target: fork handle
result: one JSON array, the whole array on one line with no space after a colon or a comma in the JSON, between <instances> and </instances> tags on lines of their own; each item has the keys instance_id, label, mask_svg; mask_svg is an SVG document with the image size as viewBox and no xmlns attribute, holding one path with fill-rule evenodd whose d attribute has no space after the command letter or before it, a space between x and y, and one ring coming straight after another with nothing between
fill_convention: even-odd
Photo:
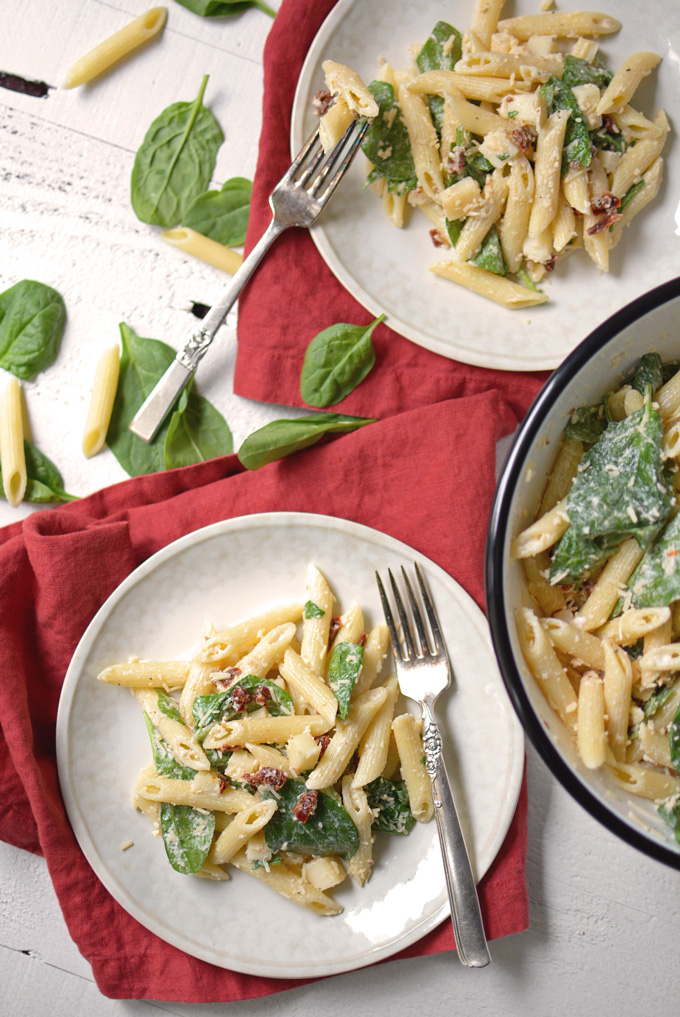
<instances>
[{"instance_id":1,"label":"fork handle","mask_svg":"<svg viewBox=\"0 0 680 1017\"><path fill-rule=\"evenodd\" d=\"M219 301L213 305L199 327L193 333L137 412L129 426L130 431L148 443L155 437L178 396L188 383L213 340L216 333L273 241L286 227L272 219L265 232L234 275Z\"/></svg>"},{"instance_id":2,"label":"fork handle","mask_svg":"<svg viewBox=\"0 0 680 1017\"><path fill-rule=\"evenodd\" d=\"M488 965L491 959L484 931L478 897L469 857L457 813L443 755L441 739L431 703L425 702L422 707L423 719L423 742L427 770L431 781L436 822L441 845L446 881L451 907L451 916L459 959L465 966L480 967Z\"/></svg>"}]
</instances>

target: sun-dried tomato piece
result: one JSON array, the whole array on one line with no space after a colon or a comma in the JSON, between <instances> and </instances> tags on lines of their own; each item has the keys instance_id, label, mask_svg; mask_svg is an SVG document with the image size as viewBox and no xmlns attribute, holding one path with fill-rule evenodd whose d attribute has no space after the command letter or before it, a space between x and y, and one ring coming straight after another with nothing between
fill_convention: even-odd
<instances>
[{"instance_id":1,"label":"sun-dried tomato piece","mask_svg":"<svg viewBox=\"0 0 680 1017\"><path fill-rule=\"evenodd\" d=\"M513 129L510 136L513 143L526 155L530 152L537 138L537 131L530 125L526 124L522 124Z\"/></svg>"},{"instance_id":2,"label":"sun-dried tomato piece","mask_svg":"<svg viewBox=\"0 0 680 1017\"><path fill-rule=\"evenodd\" d=\"M594 235L607 229L615 222L622 218L622 215L615 208L610 211L602 215L595 224L587 229L586 231L588 235Z\"/></svg>"},{"instance_id":3,"label":"sun-dried tomato piece","mask_svg":"<svg viewBox=\"0 0 680 1017\"><path fill-rule=\"evenodd\" d=\"M302 823L306 823L317 807L318 793L316 790L310 790L302 793L293 807L292 811L295 818Z\"/></svg>"},{"instance_id":4,"label":"sun-dried tomato piece","mask_svg":"<svg viewBox=\"0 0 680 1017\"><path fill-rule=\"evenodd\" d=\"M244 779L247 783L257 787L265 785L278 789L284 785L287 779L286 774L279 769L271 766L266 766L261 768L256 772L244 774Z\"/></svg>"},{"instance_id":5,"label":"sun-dried tomato piece","mask_svg":"<svg viewBox=\"0 0 680 1017\"><path fill-rule=\"evenodd\" d=\"M443 237L439 229L435 227L429 231L433 243L435 247L448 246L447 242Z\"/></svg>"},{"instance_id":6,"label":"sun-dried tomato piece","mask_svg":"<svg viewBox=\"0 0 680 1017\"><path fill-rule=\"evenodd\" d=\"M452 175L457 176L463 173L466 163L465 150L463 146L454 146L451 150L446 160L446 170Z\"/></svg>"},{"instance_id":7,"label":"sun-dried tomato piece","mask_svg":"<svg viewBox=\"0 0 680 1017\"><path fill-rule=\"evenodd\" d=\"M319 744L320 748L319 760L322 758L331 740L331 735L326 733L315 737L315 741Z\"/></svg>"},{"instance_id":8,"label":"sun-dried tomato piece","mask_svg":"<svg viewBox=\"0 0 680 1017\"><path fill-rule=\"evenodd\" d=\"M329 628L329 632L328 645L329 649L336 635L342 624L341 616L337 616L331 619Z\"/></svg>"},{"instance_id":9,"label":"sun-dried tomato piece","mask_svg":"<svg viewBox=\"0 0 680 1017\"><path fill-rule=\"evenodd\" d=\"M238 712L243 712L246 708L253 700L253 696L251 692L239 685L235 685L230 690L234 709Z\"/></svg>"},{"instance_id":10,"label":"sun-dried tomato piece","mask_svg":"<svg viewBox=\"0 0 680 1017\"><path fill-rule=\"evenodd\" d=\"M618 209L621 203L619 198L611 192L606 191L591 200L591 209L593 214L598 215L606 213L613 209Z\"/></svg>"},{"instance_id":11,"label":"sun-dried tomato piece","mask_svg":"<svg viewBox=\"0 0 680 1017\"><path fill-rule=\"evenodd\" d=\"M332 97L330 92L326 89L319 89L314 96L312 102L318 116L323 116L327 111L330 105Z\"/></svg>"},{"instance_id":12,"label":"sun-dried tomato piece","mask_svg":"<svg viewBox=\"0 0 680 1017\"><path fill-rule=\"evenodd\" d=\"M367 635L364 631L358 641L358 645L365 646L367 639Z\"/></svg>"},{"instance_id":13,"label":"sun-dried tomato piece","mask_svg":"<svg viewBox=\"0 0 680 1017\"><path fill-rule=\"evenodd\" d=\"M255 701L261 706L266 706L272 697L272 692L267 686L263 685L257 688L255 692Z\"/></svg>"}]
</instances>

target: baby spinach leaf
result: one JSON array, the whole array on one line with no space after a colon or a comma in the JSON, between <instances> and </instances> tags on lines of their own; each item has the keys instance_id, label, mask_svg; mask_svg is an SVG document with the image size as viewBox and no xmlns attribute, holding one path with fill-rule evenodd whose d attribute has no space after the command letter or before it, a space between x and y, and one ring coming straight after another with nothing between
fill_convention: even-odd
<instances>
[{"instance_id":1,"label":"baby spinach leaf","mask_svg":"<svg viewBox=\"0 0 680 1017\"><path fill-rule=\"evenodd\" d=\"M183 6L192 12L203 17L214 17L234 15L252 7L259 9L273 18L277 13L262 0L176 0Z\"/></svg>"},{"instance_id":2,"label":"baby spinach leaf","mask_svg":"<svg viewBox=\"0 0 680 1017\"><path fill-rule=\"evenodd\" d=\"M29 380L53 363L57 355L66 318L66 308L62 297L54 288L33 280L22 280L0 293L0 366L22 379Z\"/></svg>"},{"instance_id":3,"label":"baby spinach leaf","mask_svg":"<svg viewBox=\"0 0 680 1017\"><path fill-rule=\"evenodd\" d=\"M183 393L177 408L172 415L166 433L163 452L164 469L170 469L188 465L233 453L233 441L230 429L225 419L209 401L195 391L193 385Z\"/></svg>"},{"instance_id":4,"label":"baby spinach leaf","mask_svg":"<svg viewBox=\"0 0 680 1017\"><path fill-rule=\"evenodd\" d=\"M596 405L579 407L572 415L565 429L565 437L570 440L579 440L593 445L601 436L607 426L608 422L604 404L600 403Z\"/></svg>"},{"instance_id":5,"label":"baby spinach leaf","mask_svg":"<svg viewBox=\"0 0 680 1017\"><path fill-rule=\"evenodd\" d=\"M144 712L144 717L151 744L153 760L156 770L159 775L182 780L192 780L196 775L196 771L177 762L167 742L158 734L146 712Z\"/></svg>"},{"instance_id":6,"label":"baby spinach leaf","mask_svg":"<svg viewBox=\"0 0 680 1017\"><path fill-rule=\"evenodd\" d=\"M368 326L357 326L346 323L337 323L323 330L312 339L305 354L300 381L300 392L305 402L312 406L321 408L338 403L353 391L369 373L375 362L375 354L371 340L372 334L377 325L386 318L383 313Z\"/></svg>"},{"instance_id":7,"label":"baby spinach leaf","mask_svg":"<svg viewBox=\"0 0 680 1017\"><path fill-rule=\"evenodd\" d=\"M373 81L367 86L379 106L378 115L372 121L365 136L361 149L374 166L367 178L367 184L384 177L388 192L401 194L416 188L417 179L408 132L395 96L394 89L388 82Z\"/></svg>"},{"instance_id":8,"label":"baby spinach leaf","mask_svg":"<svg viewBox=\"0 0 680 1017\"><path fill-rule=\"evenodd\" d=\"M669 825L673 832L678 843L680 843L680 801L673 796L667 805L663 804L658 806L658 812L662 819Z\"/></svg>"},{"instance_id":9,"label":"baby spinach leaf","mask_svg":"<svg viewBox=\"0 0 680 1017\"><path fill-rule=\"evenodd\" d=\"M628 582L628 589L631 593L633 606L637 608L665 606L680 597L680 514L676 514L667 524L653 543L647 550Z\"/></svg>"},{"instance_id":10,"label":"baby spinach leaf","mask_svg":"<svg viewBox=\"0 0 680 1017\"><path fill-rule=\"evenodd\" d=\"M294 713L294 705L290 694L275 683L267 679L252 675L234 679L233 685L222 692L204 696L199 696L194 699L192 710L195 722L194 732L198 741L202 742L208 732L215 724L236 719L265 705L268 712L274 716L290 715ZM240 709L235 705L234 690L237 686L251 694L251 698ZM263 686L270 698L260 696L260 702L256 697L257 693Z\"/></svg>"},{"instance_id":11,"label":"baby spinach leaf","mask_svg":"<svg viewBox=\"0 0 680 1017\"><path fill-rule=\"evenodd\" d=\"M329 663L328 678L328 683L339 704L338 712L342 718L346 719L350 703L351 694L361 671L364 650L362 645L349 642L344 642L336 645L333 649Z\"/></svg>"},{"instance_id":12,"label":"baby spinach leaf","mask_svg":"<svg viewBox=\"0 0 680 1017\"><path fill-rule=\"evenodd\" d=\"M601 63L590 63L583 59L567 54L564 59L563 72L561 76L562 83L570 87L587 83L594 83L601 89L606 88L613 76L612 72Z\"/></svg>"},{"instance_id":13,"label":"baby spinach leaf","mask_svg":"<svg viewBox=\"0 0 680 1017\"><path fill-rule=\"evenodd\" d=\"M495 274L504 275L508 272L503 256L498 231L494 224L490 229L483 241L479 251L474 257L468 259L471 263Z\"/></svg>"},{"instance_id":14,"label":"baby spinach leaf","mask_svg":"<svg viewBox=\"0 0 680 1017\"><path fill-rule=\"evenodd\" d=\"M27 479L24 501L35 503L61 503L78 500L77 496L69 494L63 489L63 481L60 473L54 463L31 442L24 440L24 452L26 465ZM1 474L0 476L0 497L5 497Z\"/></svg>"},{"instance_id":15,"label":"baby spinach leaf","mask_svg":"<svg viewBox=\"0 0 680 1017\"><path fill-rule=\"evenodd\" d=\"M226 181L220 190L209 190L197 197L186 211L181 225L192 229L226 246L241 246L245 241L253 182L243 177L235 177Z\"/></svg>"},{"instance_id":16,"label":"baby spinach leaf","mask_svg":"<svg viewBox=\"0 0 680 1017\"><path fill-rule=\"evenodd\" d=\"M462 37L460 32L448 23L444 21L438 21L434 27L430 35L416 57L416 63L421 73L433 70L453 70L455 65L462 57ZM428 100L432 121L439 134L442 130L444 101L442 96L436 95L429 95Z\"/></svg>"},{"instance_id":17,"label":"baby spinach leaf","mask_svg":"<svg viewBox=\"0 0 680 1017\"><path fill-rule=\"evenodd\" d=\"M550 582L558 584L570 582L579 583L597 571L606 561L613 551L626 539L624 535L610 535L606 537L588 538L571 526L556 545L550 567Z\"/></svg>"},{"instance_id":18,"label":"baby spinach leaf","mask_svg":"<svg viewBox=\"0 0 680 1017\"><path fill-rule=\"evenodd\" d=\"M178 102L167 107L151 125L135 157L131 182L131 199L134 212L142 222L171 228L181 221L193 201L207 189L214 170L217 152L224 139L222 131L214 116L202 103L208 79L207 75L203 78L197 98L192 102Z\"/></svg>"},{"instance_id":19,"label":"baby spinach leaf","mask_svg":"<svg viewBox=\"0 0 680 1017\"><path fill-rule=\"evenodd\" d=\"M193 385L180 396L175 412L164 424L154 440L148 444L129 431L129 424L143 402L175 358L175 350L159 340L140 337L125 323L121 323L121 354L118 386L106 443L125 471L132 476L156 472L169 468L194 463L229 453L233 450L231 433L226 422L212 405L196 392Z\"/></svg>"},{"instance_id":20,"label":"baby spinach leaf","mask_svg":"<svg viewBox=\"0 0 680 1017\"><path fill-rule=\"evenodd\" d=\"M621 200L620 209L621 211L629 204L632 199L645 185L645 178L643 177L631 186Z\"/></svg>"},{"instance_id":21,"label":"baby spinach leaf","mask_svg":"<svg viewBox=\"0 0 680 1017\"><path fill-rule=\"evenodd\" d=\"M565 133L562 160L562 174L567 173L570 167L589 166L591 161L591 148L590 137L585 117L582 112L571 88L557 77L551 76L548 81L539 89L539 93L546 99L548 114L550 115L558 110L568 110L570 114Z\"/></svg>"},{"instance_id":22,"label":"baby spinach leaf","mask_svg":"<svg viewBox=\"0 0 680 1017\"><path fill-rule=\"evenodd\" d=\"M456 245L463 227L464 221L462 220L453 220L445 219L446 227L449 238L453 247L457 246Z\"/></svg>"},{"instance_id":23,"label":"baby spinach leaf","mask_svg":"<svg viewBox=\"0 0 680 1017\"><path fill-rule=\"evenodd\" d=\"M323 617L326 612L312 601L309 600L304 603L303 615L305 619L309 619Z\"/></svg>"},{"instance_id":24,"label":"baby spinach leaf","mask_svg":"<svg viewBox=\"0 0 680 1017\"><path fill-rule=\"evenodd\" d=\"M158 693L158 706L162 713L171 719L183 724L183 722L178 706L175 700L163 690L159 688Z\"/></svg>"},{"instance_id":25,"label":"baby spinach leaf","mask_svg":"<svg viewBox=\"0 0 680 1017\"><path fill-rule=\"evenodd\" d=\"M414 825L416 821L411 811L408 792L404 781L392 781L379 776L365 787L368 804L375 817L372 824L372 829L394 834L406 835Z\"/></svg>"},{"instance_id":26,"label":"baby spinach leaf","mask_svg":"<svg viewBox=\"0 0 680 1017\"><path fill-rule=\"evenodd\" d=\"M660 416L648 397L642 408L623 420L611 422L599 440L584 456L567 498L567 511L572 529L589 538L613 535L635 536L642 546L650 541L665 523L673 502L672 488L665 475L662 459L663 430Z\"/></svg>"},{"instance_id":27,"label":"baby spinach leaf","mask_svg":"<svg viewBox=\"0 0 680 1017\"><path fill-rule=\"evenodd\" d=\"M338 414L324 413L274 421L265 425L247 437L239 449L238 458L247 469L255 470L295 452L314 445L326 434L339 433L349 433L375 421L375 418L364 418Z\"/></svg>"},{"instance_id":28,"label":"baby spinach leaf","mask_svg":"<svg viewBox=\"0 0 680 1017\"><path fill-rule=\"evenodd\" d=\"M194 874L200 870L206 858L211 845L215 827L215 814L187 806L163 803L161 807L160 826L166 853L173 868L183 874Z\"/></svg>"},{"instance_id":29,"label":"baby spinach leaf","mask_svg":"<svg viewBox=\"0 0 680 1017\"><path fill-rule=\"evenodd\" d=\"M670 754L672 765L675 770L680 774L680 708L676 714L668 729Z\"/></svg>"},{"instance_id":30,"label":"baby spinach leaf","mask_svg":"<svg viewBox=\"0 0 680 1017\"><path fill-rule=\"evenodd\" d=\"M661 358L658 353L649 353L643 355L632 382L632 387L644 395L649 386L653 395L663 383L663 364Z\"/></svg>"},{"instance_id":31,"label":"baby spinach leaf","mask_svg":"<svg viewBox=\"0 0 680 1017\"><path fill-rule=\"evenodd\" d=\"M351 818L344 808L329 795L319 792L315 811L305 823L295 818L293 810L301 794L308 790L304 781L289 779L275 795L265 786L261 792L262 798L276 798L278 808L264 829L267 846L274 852L281 850L322 856L337 855L347 858L355 854L359 846L359 835Z\"/></svg>"}]
</instances>

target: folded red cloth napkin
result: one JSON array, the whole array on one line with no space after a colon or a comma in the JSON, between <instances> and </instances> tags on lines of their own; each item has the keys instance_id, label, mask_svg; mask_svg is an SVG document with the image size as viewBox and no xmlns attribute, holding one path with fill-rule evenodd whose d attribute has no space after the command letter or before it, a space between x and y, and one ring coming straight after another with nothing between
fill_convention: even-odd
<instances>
[{"instance_id":1,"label":"folded red cloth napkin","mask_svg":"<svg viewBox=\"0 0 680 1017\"><path fill-rule=\"evenodd\" d=\"M298 387L306 347L318 332L337 322L368 324L373 318L338 282L319 255L307 229L289 229L275 242L239 299L238 342L234 388L238 394L261 401L304 406ZM381 323L372 335L377 360L371 372L358 388L334 408L349 414L380 417L448 398L477 393L495 388L502 392L519 417L523 416L547 375L483 369L449 360L417 346ZM298 78L307 51L335 0L284 0L268 37L264 53L264 89L263 122L246 245L249 251L262 235L272 216L267 198L291 162L289 141L292 103ZM451 327L457 327L453 309ZM480 297L480 315L485 303Z\"/></svg>"},{"instance_id":2,"label":"folded red cloth napkin","mask_svg":"<svg viewBox=\"0 0 680 1017\"><path fill-rule=\"evenodd\" d=\"M0 778L4 792L0 801L0 838L10 843L44 855L71 935L90 964L100 990L109 997L166 999L185 1002L224 1001L249 998L289 988L301 982L241 975L200 961L163 942L123 911L97 879L77 845L60 798L56 766L55 721L62 682L72 655L94 612L135 567L177 537L218 520L265 511L286 510L330 514L373 526L408 544L440 564L483 606L483 558L487 520L495 485L495 448L498 438L514 429L516 417L499 393L492 391L393 416L248 474L234 455L174 471L133 479L63 507L38 512L0 532ZM525 877L527 792L524 787L506 840L479 889L487 934L493 938L525 929L529 923ZM398 956L422 955L453 948L453 935L448 921Z\"/></svg>"}]
</instances>

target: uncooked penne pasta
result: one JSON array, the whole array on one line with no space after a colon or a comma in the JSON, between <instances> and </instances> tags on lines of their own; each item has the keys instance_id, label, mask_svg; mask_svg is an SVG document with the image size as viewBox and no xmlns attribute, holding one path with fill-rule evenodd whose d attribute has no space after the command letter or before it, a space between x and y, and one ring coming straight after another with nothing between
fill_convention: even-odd
<instances>
[{"instance_id":1,"label":"uncooked penne pasta","mask_svg":"<svg viewBox=\"0 0 680 1017\"><path fill-rule=\"evenodd\" d=\"M103 449L114 403L119 375L120 352L118 344L105 350L98 362L85 425L82 444L83 453L88 459Z\"/></svg>"},{"instance_id":2,"label":"uncooked penne pasta","mask_svg":"<svg viewBox=\"0 0 680 1017\"><path fill-rule=\"evenodd\" d=\"M169 244L233 276L238 270L243 262L243 256L230 248L188 227L181 226L162 231L161 237Z\"/></svg>"},{"instance_id":3,"label":"uncooked penne pasta","mask_svg":"<svg viewBox=\"0 0 680 1017\"><path fill-rule=\"evenodd\" d=\"M164 27L167 19L167 9L163 7L154 7L144 13L105 40L78 60L68 71L62 83L62 88L72 88L93 80L160 34Z\"/></svg>"},{"instance_id":4,"label":"uncooked penne pasta","mask_svg":"<svg viewBox=\"0 0 680 1017\"><path fill-rule=\"evenodd\" d=\"M10 505L17 507L23 499L27 483L27 476L24 445L23 421L20 384L16 378L10 378L0 394L0 456L3 490Z\"/></svg>"}]
</instances>

